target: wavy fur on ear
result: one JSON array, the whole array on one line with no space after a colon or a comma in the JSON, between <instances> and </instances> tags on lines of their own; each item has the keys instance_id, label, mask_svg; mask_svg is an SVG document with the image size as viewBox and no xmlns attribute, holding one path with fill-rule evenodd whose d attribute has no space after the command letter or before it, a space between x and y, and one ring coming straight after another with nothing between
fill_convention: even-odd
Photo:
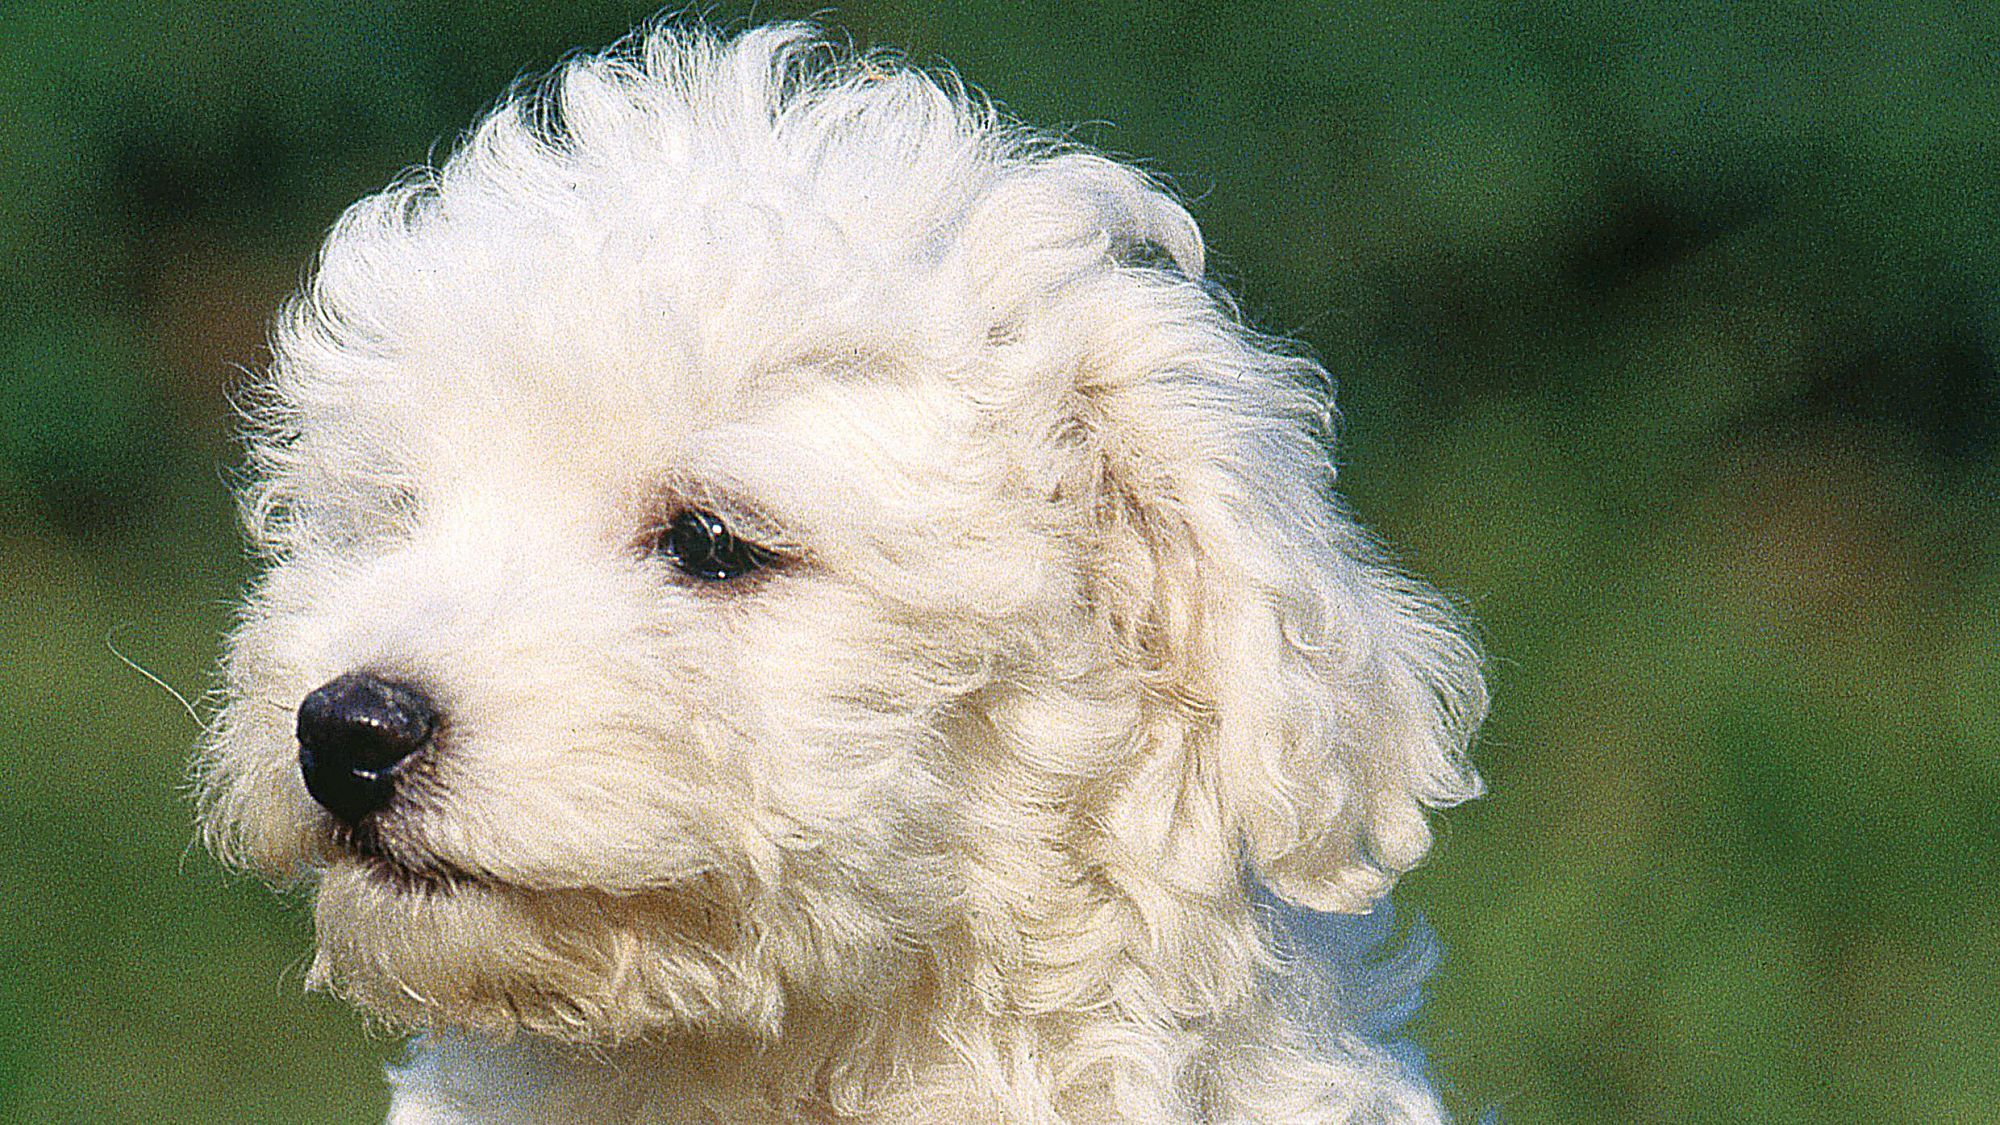
<instances>
[{"instance_id":1,"label":"wavy fur on ear","mask_svg":"<svg viewBox=\"0 0 2000 1125\"><path fill-rule=\"evenodd\" d=\"M1137 666L1148 668L1156 709L1175 718L1163 728L1176 749L1184 827L1212 822L1226 840L1202 842L1215 855L1242 853L1266 884L1291 902L1322 910L1363 911L1427 853L1431 838L1424 812L1475 797L1482 789L1465 753L1488 703L1475 646L1443 598L1392 567L1333 497L1327 377L1320 367L1243 328L1218 293L1164 270L1127 267L1075 286L1060 314L1086 326L1076 383L1077 417L1098 452L1089 486L1097 499L1094 602ZM1192 224L1172 200L1130 175L1126 196L1104 210L1101 229L1182 247ZM1199 242L1171 252L1179 262L1199 264ZM1211 868L1198 880L1213 885L1228 872Z\"/></svg>"},{"instance_id":2,"label":"wavy fur on ear","mask_svg":"<svg viewBox=\"0 0 2000 1125\"><path fill-rule=\"evenodd\" d=\"M1204 251L1197 225L1170 194L1137 170L1088 152L1058 151L1017 167L974 208L961 239L969 271L997 325L1023 325L1075 371L1059 424L1088 452L1068 486L1095 498L1090 599L1136 667L1147 669L1155 726L1182 792L1150 792L1131 827L1140 831L1163 799L1179 809L1180 832L1208 824L1224 838L1160 848L1232 856L1238 844L1266 884L1288 900L1322 910L1363 911L1424 856L1432 839L1423 812L1473 798L1482 789L1465 753L1488 704L1477 650L1451 607L1429 587L1396 571L1333 495L1331 383L1321 366L1242 326L1227 295L1202 281ZM1212 889L1234 873L1211 862L1182 877Z\"/></svg>"}]
</instances>

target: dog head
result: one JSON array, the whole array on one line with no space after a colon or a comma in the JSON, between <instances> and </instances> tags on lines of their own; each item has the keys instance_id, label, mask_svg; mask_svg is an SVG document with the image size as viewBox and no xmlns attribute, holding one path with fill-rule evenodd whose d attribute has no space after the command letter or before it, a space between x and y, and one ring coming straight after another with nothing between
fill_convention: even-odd
<instances>
[{"instance_id":1,"label":"dog head","mask_svg":"<svg viewBox=\"0 0 2000 1125\"><path fill-rule=\"evenodd\" d=\"M1185 210L1131 168L1023 132L959 89L908 68L836 51L794 26L723 39L655 30L501 105L448 161L354 207L331 233L312 283L279 320L273 368L253 391L248 527L269 561L228 647L224 698L199 766L207 839L225 859L315 887L318 951L311 977L393 1020L614 1041L692 1028L770 1034L796 1009L860 1005L970 967L991 977L986 1002L1058 1007L1102 1000L1121 954L1195 944L1194 914L1242 909L1244 864L1284 898L1322 909L1363 909L1428 848L1424 811L1475 792L1461 752L1485 704L1473 652L1439 599L1385 566L1332 498L1322 371L1243 329L1202 277L1201 240Z\"/></svg>"}]
</instances>

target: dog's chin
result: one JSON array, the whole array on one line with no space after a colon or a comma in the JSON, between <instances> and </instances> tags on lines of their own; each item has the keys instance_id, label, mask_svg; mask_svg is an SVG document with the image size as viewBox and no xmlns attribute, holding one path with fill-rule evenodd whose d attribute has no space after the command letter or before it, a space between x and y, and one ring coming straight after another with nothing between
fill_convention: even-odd
<instances>
[{"instance_id":1,"label":"dog's chin","mask_svg":"<svg viewBox=\"0 0 2000 1125\"><path fill-rule=\"evenodd\" d=\"M354 875L383 893L410 897L415 908L422 908L429 900L478 891L525 893L529 889L487 872L472 870L413 845L402 834L367 824L359 829L334 824L328 835L328 874L351 866Z\"/></svg>"},{"instance_id":2,"label":"dog's chin","mask_svg":"<svg viewBox=\"0 0 2000 1125\"><path fill-rule=\"evenodd\" d=\"M329 863L319 879L315 907L317 946L307 986L343 997L399 1029L453 1027L500 1037L523 1031L574 1043L610 1045L698 1030L772 1034L782 1017L783 999L775 974L732 927L717 927L717 912L678 893L621 896L582 890L537 890L470 875L448 868L401 864L380 855L348 852Z\"/></svg>"}]
</instances>

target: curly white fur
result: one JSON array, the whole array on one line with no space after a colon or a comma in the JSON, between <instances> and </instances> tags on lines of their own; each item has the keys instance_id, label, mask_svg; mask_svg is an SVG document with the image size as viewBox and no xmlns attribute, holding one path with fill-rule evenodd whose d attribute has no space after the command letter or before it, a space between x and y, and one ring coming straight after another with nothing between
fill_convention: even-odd
<instances>
[{"instance_id":1,"label":"curly white fur","mask_svg":"<svg viewBox=\"0 0 2000 1125\"><path fill-rule=\"evenodd\" d=\"M1428 850L1426 812L1478 791L1462 752L1485 706L1475 654L1439 598L1385 566L1332 498L1323 371L1245 330L1202 276L1202 240L1186 211L1134 169L1016 127L947 79L833 47L793 24L731 38L658 27L506 101L446 160L353 207L331 233L314 280L278 323L274 364L255 396L250 532L271 561L230 644L225 700L200 764L207 838L226 860L315 886L318 949L309 980L422 1035L396 1082L392 1122L1372 1123L1439 1120L1423 1080L1364 1039L1341 1004L1302 1000L1244 875L1313 910L1364 911ZM380 841L411 880L352 854L302 786L291 722L302 695L356 668L424 682L449 718ZM692 582L649 549L663 519L690 504L719 513L785 561L733 585Z\"/></svg>"}]
</instances>

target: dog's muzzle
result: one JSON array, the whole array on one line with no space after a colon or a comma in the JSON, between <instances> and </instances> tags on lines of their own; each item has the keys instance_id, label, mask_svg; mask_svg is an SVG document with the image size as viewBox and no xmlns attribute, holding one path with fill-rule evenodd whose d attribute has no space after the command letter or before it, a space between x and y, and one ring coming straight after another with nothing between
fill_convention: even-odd
<instances>
[{"instance_id":1,"label":"dog's muzzle","mask_svg":"<svg viewBox=\"0 0 2000 1125\"><path fill-rule=\"evenodd\" d=\"M340 676L308 694L298 708L296 728L303 781L312 798L350 827L389 805L394 797L398 770L432 739L438 720L437 709L427 695L413 685L363 672Z\"/></svg>"}]
</instances>

